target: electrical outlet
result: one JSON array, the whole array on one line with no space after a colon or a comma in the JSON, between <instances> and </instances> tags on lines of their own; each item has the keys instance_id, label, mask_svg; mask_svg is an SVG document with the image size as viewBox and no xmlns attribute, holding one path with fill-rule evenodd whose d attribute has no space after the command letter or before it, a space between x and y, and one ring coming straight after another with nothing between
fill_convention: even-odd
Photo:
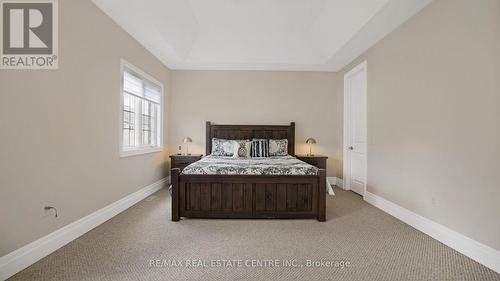
<instances>
[{"instance_id":1,"label":"electrical outlet","mask_svg":"<svg viewBox=\"0 0 500 281\"><path fill-rule=\"evenodd\" d=\"M43 216L44 217L49 217L53 216L53 215L51 211L52 210L46 209L44 207L43 213L44 211Z\"/></svg>"},{"instance_id":2,"label":"electrical outlet","mask_svg":"<svg viewBox=\"0 0 500 281\"><path fill-rule=\"evenodd\" d=\"M58 213L57 208L56 208L52 206L44 206L45 217L46 216L54 216L56 218L58 217Z\"/></svg>"}]
</instances>

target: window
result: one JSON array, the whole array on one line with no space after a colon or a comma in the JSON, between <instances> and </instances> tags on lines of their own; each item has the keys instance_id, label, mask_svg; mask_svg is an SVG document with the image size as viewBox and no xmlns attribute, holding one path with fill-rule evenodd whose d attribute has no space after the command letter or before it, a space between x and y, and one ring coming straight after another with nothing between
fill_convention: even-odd
<instances>
[{"instance_id":1,"label":"window","mask_svg":"<svg viewBox=\"0 0 500 281\"><path fill-rule=\"evenodd\" d=\"M127 156L159 151L162 151L162 139L163 85L147 74L124 60L122 60L122 81L121 94L120 122L121 134L120 132L121 145L120 156Z\"/></svg>"}]
</instances>

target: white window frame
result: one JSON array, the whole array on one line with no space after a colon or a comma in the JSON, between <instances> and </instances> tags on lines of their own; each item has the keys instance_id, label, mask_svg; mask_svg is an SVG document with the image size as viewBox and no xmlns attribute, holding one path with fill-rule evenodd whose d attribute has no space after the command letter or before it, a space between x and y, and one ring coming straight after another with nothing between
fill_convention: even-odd
<instances>
[{"instance_id":1,"label":"white window frame","mask_svg":"<svg viewBox=\"0 0 500 281\"><path fill-rule=\"evenodd\" d=\"M163 151L163 143L164 135L163 137L164 107L164 85L156 79L144 71L124 59L120 59L120 81L119 126L119 154L121 158L130 156L139 155ZM147 80L160 88L159 117L158 115L159 138L157 146L147 146L124 149L123 142L123 132L124 128L123 124L124 90L124 73L127 69L131 71L142 79Z\"/></svg>"}]
</instances>

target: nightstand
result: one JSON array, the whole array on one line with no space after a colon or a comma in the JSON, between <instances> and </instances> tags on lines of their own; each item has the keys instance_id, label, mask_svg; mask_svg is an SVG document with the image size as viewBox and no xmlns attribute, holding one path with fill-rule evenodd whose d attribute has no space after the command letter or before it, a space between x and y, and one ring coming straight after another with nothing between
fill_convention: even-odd
<instances>
[{"instance_id":1,"label":"nightstand","mask_svg":"<svg viewBox=\"0 0 500 281\"><path fill-rule=\"evenodd\" d=\"M328 158L327 156L319 155L314 155L310 156L306 155L296 155L296 158L309 164L315 166L320 169L326 169L326 161Z\"/></svg>"},{"instance_id":2,"label":"nightstand","mask_svg":"<svg viewBox=\"0 0 500 281\"><path fill-rule=\"evenodd\" d=\"M171 163L171 169L174 168L178 168L182 171L184 168L190 164L195 162L201 159L203 155L201 154L193 154L187 155L177 154L173 154L175 155L170 155ZM171 196L172 194L172 186L170 184L169 188L169 192Z\"/></svg>"},{"instance_id":3,"label":"nightstand","mask_svg":"<svg viewBox=\"0 0 500 281\"><path fill-rule=\"evenodd\" d=\"M176 155L170 155L171 163L171 168L178 168L182 171L185 167L192 163L193 163L201 159L203 155L202 154L198 154L184 155L174 154Z\"/></svg>"}]
</instances>

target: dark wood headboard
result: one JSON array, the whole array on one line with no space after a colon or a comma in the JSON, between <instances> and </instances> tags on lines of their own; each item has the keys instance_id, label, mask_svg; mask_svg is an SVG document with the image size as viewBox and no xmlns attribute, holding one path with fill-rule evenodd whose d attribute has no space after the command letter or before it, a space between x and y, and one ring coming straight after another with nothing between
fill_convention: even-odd
<instances>
[{"instance_id":1,"label":"dark wood headboard","mask_svg":"<svg viewBox=\"0 0 500 281\"><path fill-rule=\"evenodd\" d=\"M288 154L294 156L295 154L295 123L291 121L290 125L224 125L212 124L209 120L206 123L206 155L211 154L212 148L212 138L217 138L235 140L249 139L250 140L254 138L271 139L288 139Z\"/></svg>"}]
</instances>

